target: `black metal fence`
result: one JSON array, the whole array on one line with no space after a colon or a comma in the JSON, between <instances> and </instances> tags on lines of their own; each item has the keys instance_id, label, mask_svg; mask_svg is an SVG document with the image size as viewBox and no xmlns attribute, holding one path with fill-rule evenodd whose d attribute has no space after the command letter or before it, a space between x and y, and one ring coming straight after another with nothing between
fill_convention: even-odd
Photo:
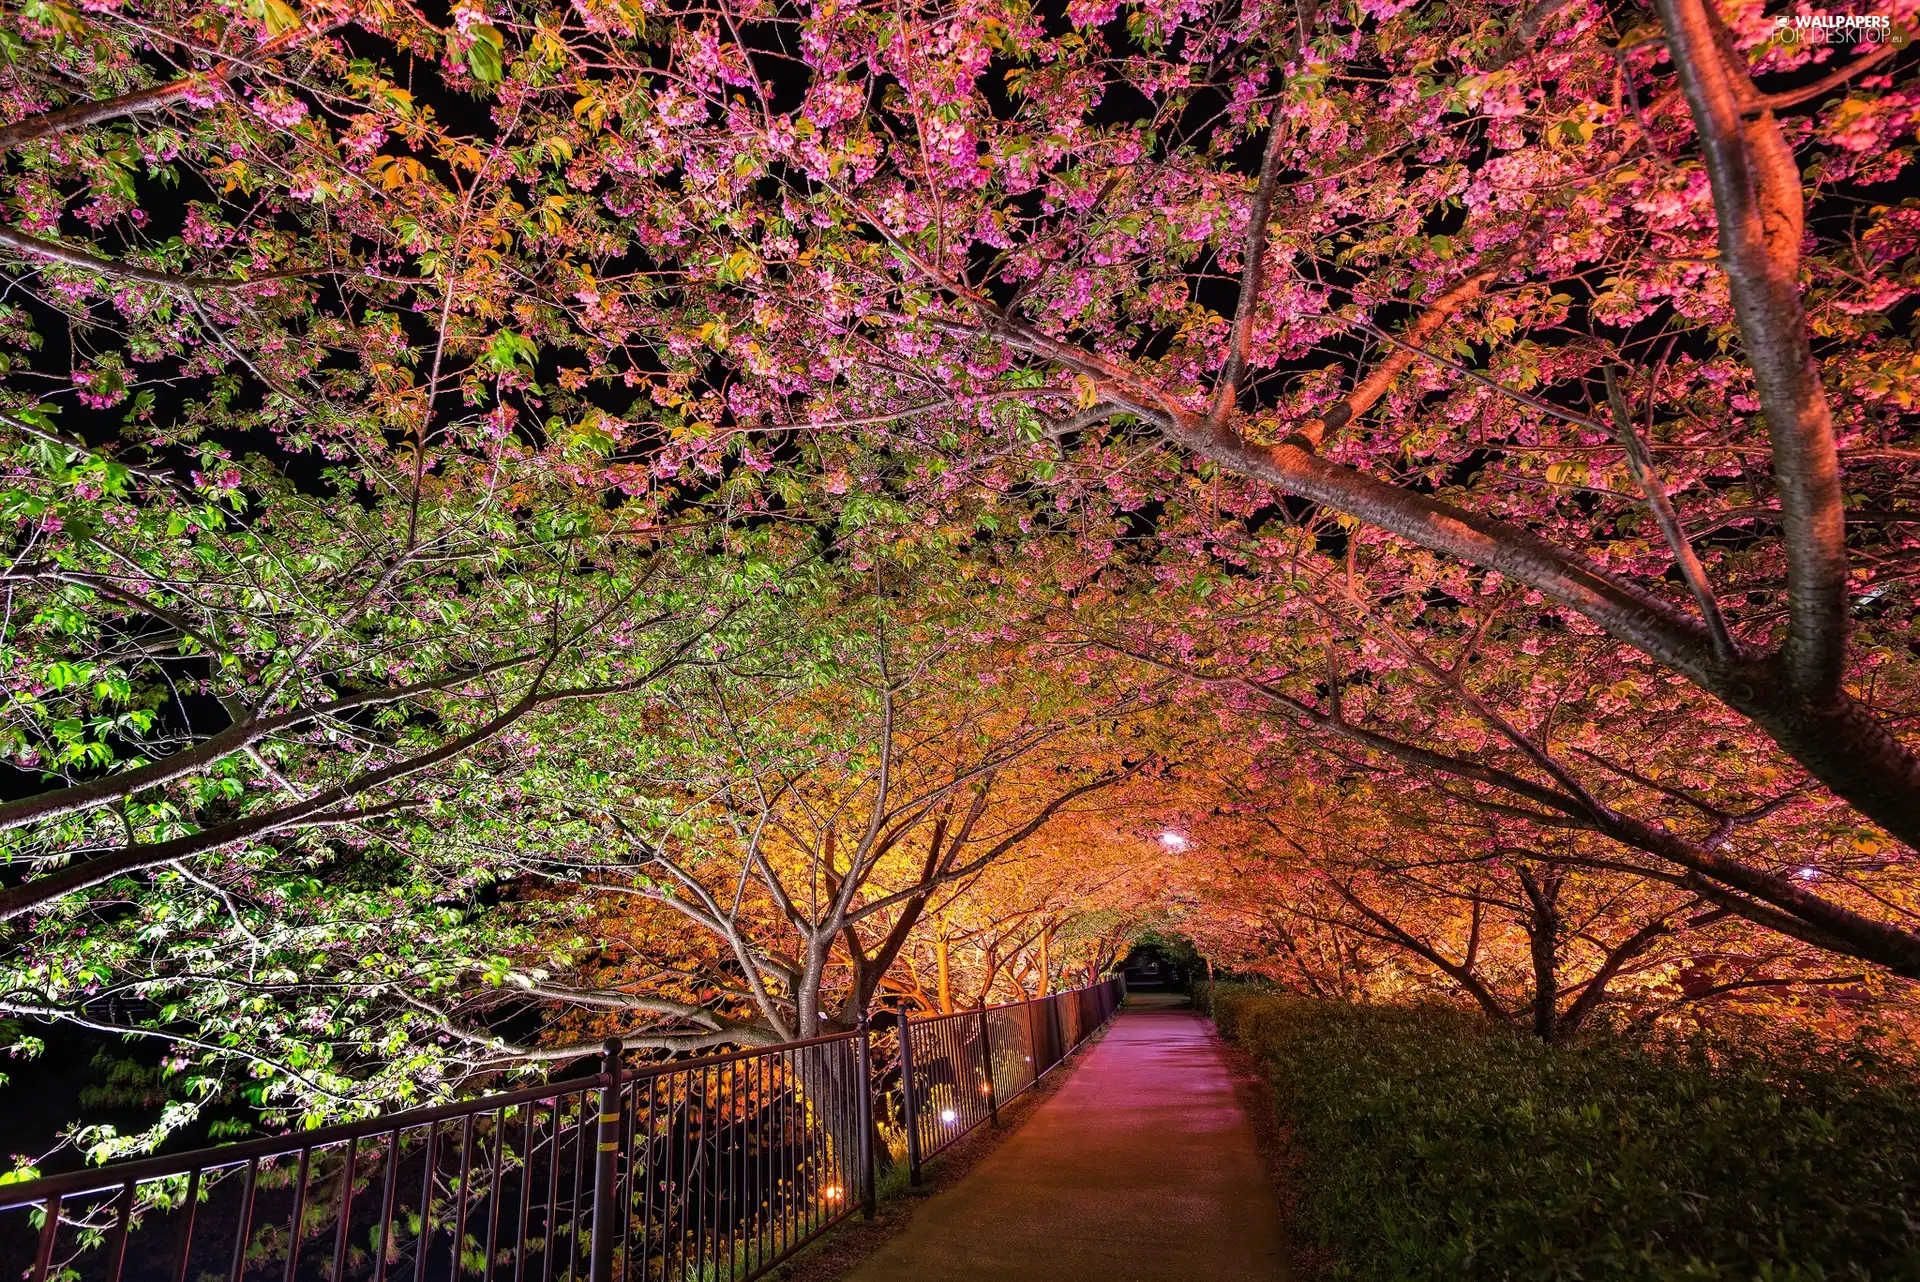
<instances>
[{"instance_id":1,"label":"black metal fence","mask_svg":"<svg viewBox=\"0 0 1920 1282\"><path fill-rule=\"evenodd\" d=\"M1035 1084L1116 1011L1123 996L1124 981L1117 978L1090 987L1020 1003L905 1022L900 1051L902 1111L911 1181L918 1184L923 1163L984 1122L997 1118L998 1108Z\"/></svg>"},{"instance_id":2,"label":"black metal fence","mask_svg":"<svg viewBox=\"0 0 1920 1282\"><path fill-rule=\"evenodd\" d=\"M914 1182L923 1163L1036 1082L1119 1008L1125 981L1115 978L1071 993L922 1020L899 1020L899 1070L877 1073L868 1028L775 1047L625 1070L613 1043L598 1074L364 1122L64 1174L0 1187L0 1275L37 1282L415 1282L747 1282L874 1200L876 1116L899 1117Z\"/></svg>"}]
</instances>

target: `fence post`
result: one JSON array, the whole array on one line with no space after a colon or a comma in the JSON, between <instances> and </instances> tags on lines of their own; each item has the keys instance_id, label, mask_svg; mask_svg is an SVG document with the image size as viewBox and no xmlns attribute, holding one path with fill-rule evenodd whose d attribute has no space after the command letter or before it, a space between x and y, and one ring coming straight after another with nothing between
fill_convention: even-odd
<instances>
[{"instance_id":1,"label":"fence post","mask_svg":"<svg viewBox=\"0 0 1920 1282\"><path fill-rule=\"evenodd\" d=\"M1033 1001L1022 1003L1027 1023L1029 1053L1027 1059L1030 1082L1037 1082L1040 1075L1040 1051L1037 1027L1033 1017Z\"/></svg>"},{"instance_id":2,"label":"fence post","mask_svg":"<svg viewBox=\"0 0 1920 1282\"><path fill-rule=\"evenodd\" d=\"M619 1038L609 1038L603 1045L602 1083L600 1091L589 1269L589 1282L613 1282L617 1167L622 1107L620 1096L620 1053L623 1045Z\"/></svg>"},{"instance_id":3,"label":"fence post","mask_svg":"<svg viewBox=\"0 0 1920 1282\"><path fill-rule=\"evenodd\" d=\"M32 1275L32 1282L43 1282L47 1278L61 1222L62 1196L55 1193L47 1199L45 1205L45 1215L37 1248L36 1260Z\"/></svg>"},{"instance_id":4,"label":"fence post","mask_svg":"<svg viewBox=\"0 0 1920 1282\"><path fill-rule=\"evenodd\" d=\"M877 1204L874 1137L875 1133L869 1016L863 1008L857 1023L857 1072L860 1080L857 1124L860 1130L858 1159L863 1215L868 1220L875 1219Z\"/></svg>"},{"instance_id":5,"label":"fence post","mask_svg":"<svg viewBox=\"0 0 1920 1282\"><path fill-rule=\"evenodd\" d=\"M903 1009L898 1016L903 1107L908 1156L910 1184L916 1187L921 1184L921 1148L918 1133L911 1034L908 1014Z\"/></svg>"},{"instance_id":6,"label":"fence post","mask_svg":"<svg viewBox=\"0 0 1920 1282\"><path fill-rule=\"evenodd\" d=\"M999 1123L997 1104L997 1093L994 1081L994 1067L989 1023L984 996L978 1012L981 1050L983 1065L983 1074L991 1124L997 1127Z\"/></svg>"}]
</instances>

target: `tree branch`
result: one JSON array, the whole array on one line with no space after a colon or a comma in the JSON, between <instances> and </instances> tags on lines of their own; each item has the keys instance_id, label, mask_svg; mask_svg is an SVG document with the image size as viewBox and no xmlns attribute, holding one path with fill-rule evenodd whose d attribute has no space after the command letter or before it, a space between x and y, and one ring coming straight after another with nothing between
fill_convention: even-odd
<instances>
[{"instance_id":1,"label":"tree branch","mask_svg":"<svg viewBox=\"0 0 1920 1282\"><path fill-rule=\"evenodd\" d=\"M85 102L31 117L0 128L0 154L28 142L115 119L167 110L196 89L203 90L247 68L245 61L229 60L205 73L194 74L104 100ZM303 23L261 44L250 56L269 56L345 25L346 18L334 18L312 27Z\"/></svg>"},{"instance_id":2,"label":"tree branch","mask_svg":"<svg viewBox=\"0 0 1920 1282\"><path fill-rule=\"evenodd\" d=\"M222 758L277 733L314 721L369 707L389 704L446 689L528 664L541 656L528 653L468 671L401 686L371 689L277 715L238 721L192 747L154 762L61 789L49 791L0 806L0 832L86 810L177 780L214 764Z\"/></svg>"},{"instance_id":3,"label":"tree branch","mask_svg":"<svg viewBox=\"0 0 1920 1282\"><path fill-rule=\"evenodd\" d=\"M341 802L405 779L463 754L494 738L536 708L642 688L685 661L685 653L706 629L689 636L645 675L628 682L542 692L538 678L527 694L481 726L434 749L362 774L304 801L163 842L133 846L65 868L0 892L0 920L8 920L35 910L59 898L136 871L211 852L324 818L326 812Z\"/></svg>"},{"instance_id":4,"label":"tree branch","mask_svg":"<svg viewBox=\"0 0 1920 1282\"><path fill-rule=\"evenodd\" d=\"M1224 425L1233 414L1246 372L1253 325L1263 283L1271 208L1280 170L1279 160L1284 132L1277 111L1269 127L1268 144L1264 152L1256 188L1249 210L1240 292L1227 355L1214 394L1210 416L1215 423Z\"/></svg>"},{"instance_id":5,"label":"tree branch","mask_svg":"<svg viewBox=\"0 0 1920 1282\"><path fill-rule=\"evenodd\" d=\"M1541 28L1556 14L1568 4L1570 0L1536 0L1524 12L1509 37L1486 64L1489 71L1500 71L1518 58L1531 51Z\"/></svg>"},{"instance_id":6,"label":"tree branch","mask_svg":"<svg viewBox=\"0 0 1920 1282\"><path fill-rule=\"evenodd\" d=\"M1317 450L1327 436L1363 414L1383 397L1429 339L1458 312L1481 297L1486 287L1500 277L1511 254L1503 254L1435 299L1392 345L1397 349L1386 357L1341 400L1319 417L1305 421L1293 430L1292 437L1308 450Z\"/></svg>"},{"instance_id":7,"label":"tree branch","mask_svg":"<svg viewBox=\"0 0 1920 1282\"><path fill-rule=\"evenodd\" d=\"M299 269L273 272L243 279L179 275L101 258L87 252L42 239L8 228L0 227L0 244L27 255L85 270L104 276L196 292L219 288L240 288L264 282L309 277L321 273L322 269Z\"/></svg>"},{"instance_id":8,"label":"tree branch","mask_svg":"<svg viewBox=\"0 0 1920 1282\"><path fill-rule=\"evenodd\" d=\"M1612 366L1608 365L1603 372L1616 436L1622 445L1630 472L1642 491L1681 572L1700 609L1717 657L1723 662L1733 662L1738 652L1727 628L1714 591L1652 463L1645 445L1634 427Z\"/></svg>"}]
</instances>

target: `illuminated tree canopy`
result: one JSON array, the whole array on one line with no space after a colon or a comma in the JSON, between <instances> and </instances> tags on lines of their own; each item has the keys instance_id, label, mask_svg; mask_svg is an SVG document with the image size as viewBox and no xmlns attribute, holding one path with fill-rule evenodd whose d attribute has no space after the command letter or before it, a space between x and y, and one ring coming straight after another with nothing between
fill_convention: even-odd
<instances>
[{"instance_id":1,"label":"illuminated tree canopy","mask_svg":"<svg viewBox=\"0 0 1920 1282\"><path fill-rule=\"evenodd\" d=\"M1920 212L1907 197L1920 115L1909 0L1875 8L1877 39L1816 41L1791 10L1756 2L979 0L936 6L862 0L462 0L450 10L378 0L24 0L0 21L0 455L5 461L3 1016L21 1051L55 1021L162 1045L175 1100L149 1133L74 1132L98 1156L148 1145L220 1099L310 1119L459 1091L571 1058L611 1031L656 1054L811 1036L877 1006L933 1011L1049 990L1111 966L1141 929L1183 931L1219 962L1332 997L1439 993L1558 1042L1598 1020L1898 1021L1920 976L1920 764L1915 741Z\"/></svg>"}]
</instances>

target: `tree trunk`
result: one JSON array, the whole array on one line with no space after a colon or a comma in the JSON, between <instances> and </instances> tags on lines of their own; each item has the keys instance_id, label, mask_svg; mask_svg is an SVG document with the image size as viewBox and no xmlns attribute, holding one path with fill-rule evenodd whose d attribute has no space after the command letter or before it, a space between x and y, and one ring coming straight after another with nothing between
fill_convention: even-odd
<instances>
[{"instance_id":1,"label":"tree trunk","mask_svg":"<svg viewBox=\"0 0 1920 1282\"><path fill-rule=\"evenodd\" d=\"M1840 689L1826 694L1801 694L1782 676L1770 681L1755 682L1733 679L1708 688L1730 706L1752 720L1790 756L1835 793L1895 837L1920 850L1920 762L1871 711Z\"/></svg>"},{"instance_id":2,"label":"tree trunk","mask_svg":"<svg viewBox=\"0 0 1920 1282\"><path fill-rule=\"evenodd\" d=\"M820 994L828 948L816 941L809 941L805 963L795 995L797 1037L803 1040L818 1036L822 1033Z\"/></svg>"},{"instance_id":3,"label":"tree trunk","mask_svg":"<svg viewBox=\"0 0 1920 1282\"><path fill-rule=\"evenodd\" d=\"M943 1014L953 1014L950 962L950 944L946 934L942 933L936 936L935 942L938 982L938 997L940 1009Z\"/></svg>"},{"instance_id":4,"label":"tree trunk","mask_svg":"<svg viewBox=\"0 0 1920 1282\"><path fill-rule=\"evenodd\" d=\"M1532 1024L1535 1035L1545 1042L1552 1044L1557 1037L1558 977L1557 961L1559 921L1557 910L1558 879L1550 876L1544 885L1536 885L1533 879L1522 873L1522 881L1532 903L1532 911L1527 921L1533 978Z\"/></svg>"}]
</instances>

